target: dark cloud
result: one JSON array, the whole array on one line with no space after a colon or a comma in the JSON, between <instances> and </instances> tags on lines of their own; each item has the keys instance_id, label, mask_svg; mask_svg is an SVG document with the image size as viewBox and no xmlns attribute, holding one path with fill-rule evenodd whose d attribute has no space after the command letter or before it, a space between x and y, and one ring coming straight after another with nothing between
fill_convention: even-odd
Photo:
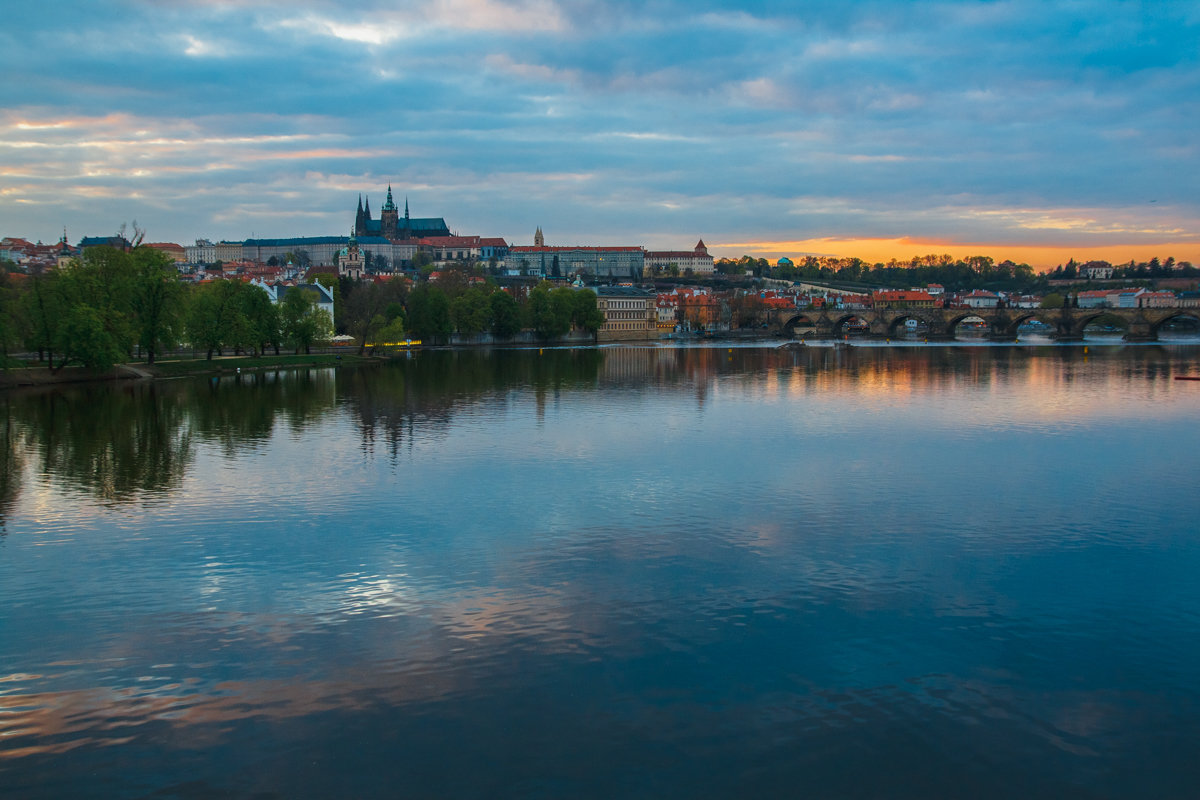
<instances>
[{"instance_id":1,"label":"dark cloud","mask_svg":"<svg viewBox=\"0 0 1200 800\"><path fill-rule=\"evenodd\" d=\"M609 2L560 3L553 0L429 0L423 3L239 2L127 2L118 4L58 3L53 16L33 4L19 4L0 38L0 62L7 77L0 89L0 209L11 234L50 238L65 223L77 234L106 232L134 216L163 239L315 234L342 230L359 191L379 192L388 181L412 194L424 213L444 215L458 230L521 238L538 224L574 241L622 241L635 233L652 245L701 233L726 239L902 236L1002 242L1100 241L1120 230L1134 241L1195 241L1200 208L1184 176L1200 172L1195 138L1200 72L1195 45L1200 16L1192 3L878 2L851 3ZM1154 199L1158 216L1129 212Z\"/></svg>"}]
</instances>

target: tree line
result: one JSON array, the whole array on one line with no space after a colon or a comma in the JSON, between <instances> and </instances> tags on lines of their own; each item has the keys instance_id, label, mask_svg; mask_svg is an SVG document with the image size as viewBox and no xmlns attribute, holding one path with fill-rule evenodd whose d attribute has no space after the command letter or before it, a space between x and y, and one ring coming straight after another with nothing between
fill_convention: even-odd
<instances>
[{"instance_id":1,"label":"tree line","mask_svg":"<svg viewBox=\"0 0 1200 800\"><path fill-rule=\"evenodd\" d=\"M1200 269L1186 261L1178 262L1172 257L1168 257L1164 262L1155 257L1141 263L1131 259L1127 264L1114 265L1106 261L1093 261L1079 263L1072 259L1047 273L1048 278L1054 280L1087 280L1087 270L1091 268L1112 268L1112 280L1151 280L1161 278L1176 277L1191 278L1200 277Z\"/></svg>"},{"instance_id":2,"label":"tree line","mask_svg":"<svg viewBox=\"0 0 1200 800\"><path fill-rule=\"evenodd\" d=\"M981 255L958 259L946 253L911 257L909 261L892 260L871 264L854 257L807 256L792 263L772 265L765 259L744 255L738 259L718 259L713 263L717 272L726 275L748 275L788 280L829 281L869 285L876 288L909 288L922 285L939 284L953 292L989 289L1025 293L1042 292L1048 288L1050 280L1086 279L1086 267L1113 268L1112 279L1143 280L1171 277L1200 277L1200 269L1185 261L1177 263L1172 256L1161 262L1156 256L1148 261L1114 265L1104 261L1077 262L1073 259L1044 273L1036 273L1031 266L1006 260L997 263L990 257Z\"/></svg>"},{"instance_id":3,"label":"tree line","mask_svg":"<svg viewBox=\"0 0 1200 800\"><path fill-rule=\"evenodd\" d=\"M186 344L210 358L228 353L260 355L286 348L301 353L336 333L329 313L318 306L317 292L290 287L276 304L262 287L238 280L219 279L192 286L181 282L172 260L159 250L139 245L127 250L104 247L89 248L67 265L28 275L0 269L0 355L7 366L11 352L29 352L55 372L71 364L105 370L116 364L141 358L152 364L163 354ZM316 278L333 293L337 332L352 336L361 354L371 345L405 339L445 340L454 332L470 336L487 332L505 340L528 328L542 339L557 339L575 328L594 333L604 322L593 291L539 284L520 302L491 282L472 276L466 269L439 272L439 283L422 282L413 289L404 277L379 283L320 275Z\"/></svg>"},{"instance_id":4,"label":"tree line","mask_svg":"<svg viewBox=\"0 0 1200 800\"><path fill-rule=\"evenodd\" d=\"M962 259L946 254L929 254L915 257L906 262L893 259L872 264L855 257L806 256L791 263L772 265L765 259L745 255L738 259L718 259L714 265L717 272L729 275L751 275L786 280L829 281L867 285L877 288L905 289L921 285L938 284L950 291L968 291L983 288L1027 292L1046 287L1046 276L1035 273L1031 266L1006 260L998 263L988 256L972 256Z\"/></svg>"},{"instance_id":5,"label":"tree line","mask_svg":"<svg viewBox=\"0 0 1200 800\"><path fill-rule=\"evenodd\" d=\"M403 333L423 341L445 341L454 333L470 337L487 333L499 339L510 339L524 330L531 330L540 340L558 339L574 330L595 334L605 321L598 307L596 294L590 289L574 289L542 281L519 300L466 266L436 272L437 281L424 281L411 288L406 279L393 279L383 282L339 280L334 301L340 303L338 331L353 337L361 353L369 343L388 340Z\"/></svg>"},{"instance_id":6,"label":"tree line","mask_svg":"<svg viewBox=\"0 0 1200 800\"><path fill-rule=\"evenodd\" d=\"M17 349L36 354L38 361L56 372L71 364L101 369L141 357L151 364L162 354L186 342L210 358L227 350L252 353L277 352L284 346L307 352L314 342L327 337L332 327L328 312L319 308L315 291L289 291L277 306L261 288L237 281L219 280L189 288L181 282L172 260L159 250L141 246L126 250L104 246L91 248L68 264L36 274L18 276L6 271L0 278L0 345L6 364L10 353Z\"/></svg>"}]
</instances>

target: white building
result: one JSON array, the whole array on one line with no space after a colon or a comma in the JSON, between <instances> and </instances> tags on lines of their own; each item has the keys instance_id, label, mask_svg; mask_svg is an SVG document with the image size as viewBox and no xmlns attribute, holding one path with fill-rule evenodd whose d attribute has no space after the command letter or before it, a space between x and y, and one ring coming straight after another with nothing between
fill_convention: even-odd
<instances>
[{"instance_id":1,"label":"white building","mask_svg":"<svg viewBox=\"0 0 1200 800\"><path fill-rule=\"evenodd\" d=\"M715 271L713 258L708 252L702 238L692 251L645 251L644 277L671 272L673 267L678 267L678 275L712 275Z\"/></svg>"},{"instance_id":2,"label":"white building","mask_svg":"<svg viewBox=\"0 0 1200 800\"><path fill-rule=\"evenodd\" d=\"M962 302L970 308L996 308L998 304L999 298L997 294L983 290L975 290L970 293L962 297Z\"/></svg>"},{"instance_id":3,"label":"white building","mask_svg":"<svg viewBox=\"0 0 1200 800\"><path fill-rule=\"evenodd\" d=\"M273 304L279 305L289 291L314 291L317 295L317 308L327 311L331 322L335 323L334 310L334 300L332 291L319 283L292 285L280 283L268 283L258 280L254 280L249 283L266 291Z\"/></svg>"}]
</instances>

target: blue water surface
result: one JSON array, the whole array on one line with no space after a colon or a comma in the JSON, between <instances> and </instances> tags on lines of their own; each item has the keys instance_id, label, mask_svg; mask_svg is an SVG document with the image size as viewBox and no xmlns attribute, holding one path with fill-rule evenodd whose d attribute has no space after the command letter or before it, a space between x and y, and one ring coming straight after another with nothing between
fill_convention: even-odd
<instances>
[{"instance_id":1,"label":"blue water surface","mask_svg":"<svg viewBox=\"0 0 1200 800\"><path fill-rule=\"evenodd\" d=\"M4 473L0 499L0 797L1190 797L1200 788L1200 546L1199 384L1173 378L1200 374L1200 347L1094 347L660 347L425 353L379 367L270 373L5 395Z\"/></svg>"}]
</instances>

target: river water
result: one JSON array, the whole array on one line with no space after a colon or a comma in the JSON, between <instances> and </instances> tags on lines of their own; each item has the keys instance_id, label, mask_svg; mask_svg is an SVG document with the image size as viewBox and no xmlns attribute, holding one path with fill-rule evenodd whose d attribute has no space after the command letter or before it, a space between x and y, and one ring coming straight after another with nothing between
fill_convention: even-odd
<instances>
[{"instance_id":1,"label":"river water","mask_svg":"<svg viewBox=\"0 0 1200 800\"><path fill-rule=\"evenodd\" d=\"M623 347L482 352L426 351L385 367L258 374L0 395L4 416L0 508L0 796L7 798L658 797L1192 797L1200 790L1200 446L1200 383L1172 379L1200 373L1200 345L1071 347Z\"/></svg>"}]
</instances>

